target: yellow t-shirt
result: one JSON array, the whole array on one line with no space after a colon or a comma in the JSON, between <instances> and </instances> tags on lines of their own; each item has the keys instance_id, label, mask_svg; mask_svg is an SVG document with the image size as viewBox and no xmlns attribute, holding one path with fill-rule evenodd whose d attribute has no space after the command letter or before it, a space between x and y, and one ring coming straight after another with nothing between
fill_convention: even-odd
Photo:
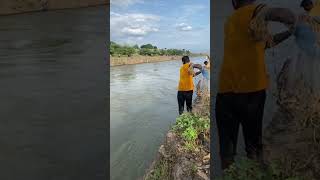
<instances>
[{"instance_id":1,"label":"yellow t-shirt","mask_svg":"<svg viewBox=\"0 0 320 180\"><path fill-rule=\"evenodd\" d=\"M236 93L242 93L253 92L261 90L266 89L268 85L268 81L265 64L265 47L266 43L262 41L254 41L250 36L248 30L251 19L255 9L258 5L247 5L236 10L228 19L225 24L224 33L224 56L219 78L219 87L218 92L221 93L231 92Z\"/></svg>"},{"instance_id":2,"label":"yellow t-shirt","mask_svg":"<svg viewBox=\"0 0 320 180\"><path fill-rule=\"evenodd\" d=\"M183 64L180 69L180 78L178 87L178 91L189 91L194 90L193 75L194 74L190 73L190 63L185 63L187 64Z\"/></svg>"}]
</instances>

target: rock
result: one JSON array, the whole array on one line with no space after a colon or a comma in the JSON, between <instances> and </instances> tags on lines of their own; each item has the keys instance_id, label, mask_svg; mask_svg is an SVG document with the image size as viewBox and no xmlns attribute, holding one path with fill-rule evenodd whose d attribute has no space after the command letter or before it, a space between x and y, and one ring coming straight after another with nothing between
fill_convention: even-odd
<instances>
[{"instance_id":1,"label":"rock","mask_svg":"<svg viewBox=\"0 0 320 180\"><path fill-rule=\"evenodd\" d=\"M197 180L209 180L209 178L206 173L202 172L203 171L198 170L195 178Z\"/></svg>"},{"instance_id":2,"label":"rock","mask_svg":"<svg viewBox=\"0 0 320 180\"><path fill-rule=\"evenodd\" d=\"M176 142L177 138L176 139L176 134L174 132L170 131L169 131L166 136L166 141L168 144L172 144L170 143Z\"/></svg>"},{"instance_id":3,"label":"rock","mask_svg":"<svg viewBox=\"0 0 320 180\"><path fill-rule=\"evenodd\" d=\"M210 165L205 165L197 168L200 170L205 170L210 169Z\"/></svg>"},{"instance_id":4,"label":"rock","mask_svg":"<svg viewBox=\"0 0 320 180\"><path fill-rule=\"evenodd\" d=\"M190 173L193 166L193 163L187 159L186 158L182 158L177 161L178 162L174 165L173 170L173 176L174 180L192 180L192 174Z\"/></svg>"},{"instance_id":5,"label":"rock","mask_svg":"<svg viewBox=\"0 0 320 180\"><path fill-rule=\"evenodd\" d=\"M164 145L161 145L158 152L159 152L161 156L165 158L169 158L170 156L168 153L167 155Z\"/></svg>"},{"instance_id":6,"label":"rock","mask_svg":"<svg viewBox=\"0 0 320 180\"><path fill-rule=\"evenodd\" d=\"M210 160L210 154L207 155L203 157L203 161L201 161L205 164L208 164Z\"/></svg>"}]
</instances>

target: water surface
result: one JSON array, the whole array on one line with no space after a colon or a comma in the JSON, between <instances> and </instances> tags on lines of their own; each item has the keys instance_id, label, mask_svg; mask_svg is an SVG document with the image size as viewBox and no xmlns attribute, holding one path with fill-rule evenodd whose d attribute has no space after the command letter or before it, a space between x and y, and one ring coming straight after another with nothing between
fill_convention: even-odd
<instances>
[{"instance_id":1,"label":"water surface","mask_svg":"<svg viewBox=\"0 0 320 180\"><path fill-rule=\"evenodd\" d=\"M107 141L107 100L108 90L105 60L106 55L105 51L107 15L104 7L96 7L71 10L64 10L22 14L18 15L0 17L0 114L0 179L6 180L25 179L43 180L48 179L70 180L106 179L106 167L108 146Z\"/></svg>"},{"instance_id":2,"label":"water surface","mask_svg":"<svg viewBox=\"0 0 320 180\"><path fill-rule=\"evenodd\" d=\"M179 69L181 65L181 60L170 61L155 63L132 65L128 65L116 67L111 67L110 86L111 95L110 98L111 107L110 111L111 115L111 180L132 180L143 176L145 171L155 157L158 149L171 125L175 122L175 119L178 115L177 92L177 88L179 77ZM204 58L194 58L192 62L204 63Z\"/></svg>"}]
</instances>

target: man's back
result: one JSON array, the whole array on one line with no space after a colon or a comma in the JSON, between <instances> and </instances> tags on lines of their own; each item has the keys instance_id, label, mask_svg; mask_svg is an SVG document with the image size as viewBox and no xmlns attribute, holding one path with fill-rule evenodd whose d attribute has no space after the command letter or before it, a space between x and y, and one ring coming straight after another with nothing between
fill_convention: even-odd
<instances>
[{"instance_id":1,"label":"man's back","mask_svg":"<svg viewBox=\"0 0 320 180\"><path fill-rule=\"evenodd\" d=\"M231 17L229 17L225 25L224 38L224 57L222 67L220 74L219 92L237 92L242 93L258 91L267 88L267 79L264 59L265 47L265 42L261 41L254 41L250 36L249 31L249 27L250 21L253 15L257 5L252 4L240 8L233 13Z\"/></svg>"}]
</instances>

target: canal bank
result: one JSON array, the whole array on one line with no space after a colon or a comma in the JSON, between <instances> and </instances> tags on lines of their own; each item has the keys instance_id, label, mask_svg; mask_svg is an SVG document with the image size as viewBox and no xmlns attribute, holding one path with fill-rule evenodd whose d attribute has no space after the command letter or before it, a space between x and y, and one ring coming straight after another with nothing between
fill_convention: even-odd
<instances>
[{"instance_id":1,"label":"canal bank","mask_svg":"<svg viewBox=\"0 0 320 180\"><path fill-rule=\"evenodd\" d=\"M169 131L166 135L164 142L159 148L157 156L143 178L143 180L178 180L182 179L203 180L209 180L210 176L210 146L209 148L210 140L210 94L205 94L200 97L196 97L193 108L193 114L185 114L177 118L175 125ZM191 134L190 129L194 129L195 136L193 136L193 140L190 141Z\"/></svg>"}]
</instances>

